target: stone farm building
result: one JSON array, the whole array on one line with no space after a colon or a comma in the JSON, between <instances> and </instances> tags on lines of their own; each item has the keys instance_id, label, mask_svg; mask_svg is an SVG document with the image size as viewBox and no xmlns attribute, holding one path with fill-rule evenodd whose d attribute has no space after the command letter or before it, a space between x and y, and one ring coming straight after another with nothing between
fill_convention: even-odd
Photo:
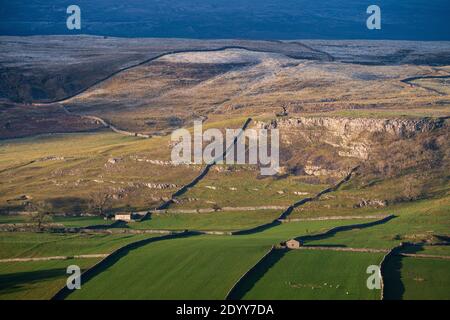
<instances>
[{"instance_id":1,"label":"stone farm building","mask_svg":"<svg viewBox=\"0 0 450 320\"><path fill-rule=\"evenodd\" d=\"M301 244L302 245L301 241L295 240L296 239L293 239L289 240L285 242L285 246L290 249L296 249L300 248Z\"/></svg>"},{"instance_id":2,"label":"stone farm building","mask_svg":"<svg viewBox=\"0 0 450 320\"><path fill-rule=\"evenodd\" d=\"M126 221L132 221L132 214L130 213L118 213L120 214L115 214L115 218L116 222L117 220Z\"/></svg>"}]
</instances>

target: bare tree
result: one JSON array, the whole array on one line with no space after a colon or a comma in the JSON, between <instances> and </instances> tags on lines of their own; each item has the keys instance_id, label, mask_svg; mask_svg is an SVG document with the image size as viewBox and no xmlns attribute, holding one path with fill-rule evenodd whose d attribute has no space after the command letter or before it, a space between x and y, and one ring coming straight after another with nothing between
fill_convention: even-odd
<instances>
[{"instance_id":1,"label":"bare tree","mask_svg":"<svg viewBox=\"0 0 450 320\"><path fill-rule=\"evenodd\" d=\"M43 229L43 224L46 222L51 221L51 217L52 207L50 203L46 201L41 201L34 203L30 202L27 204L28 210L31 211L30 220L31 222L36 224L37 230L42 231Z\"/></svg>"},{"instance_id":2,"label":"bare tree","mask_svg":"<svg viewBox=\"0 0 450 320\"><path fill-rule=\"evenodd\" d=\"M98 193L94 193L90 196L89 205L89 211L94 214L101 216L106 216L107 211L111 209L112 200L112 196L106 192L96 192Z\"/></svg>"}]
</instances>

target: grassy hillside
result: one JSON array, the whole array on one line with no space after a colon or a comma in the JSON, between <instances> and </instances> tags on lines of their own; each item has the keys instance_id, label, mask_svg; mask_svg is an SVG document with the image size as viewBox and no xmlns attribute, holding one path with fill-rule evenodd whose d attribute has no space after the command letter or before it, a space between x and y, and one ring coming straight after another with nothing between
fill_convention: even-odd
<instances>
[{"instance_id":1,"label":"grassy hillside","mask_svg":"<svg viewBox=\"0 0 450 320\"><path fill-rule=\"evenodd\" d=\"M318 245L340 245L352 247L383 248L391 248L403 241L418 242L426 240L437 234L447 234L450 227L449 220L450 213L449 206L449 197L431 201L423 201L419 202L377 211L379 214L381 212L394 214L396 218L386 224L366 229L346 231L324 239L312 242Z\"/></svg>"},{"instance_id":2,"label":"grassy hillside","mask_svg":"<svg viewBox=\"0 0 450 320\"><path fill-rule=\"evenodd\" d=\"M177 190L173 186L166 189L152 189L146 184L156 184L183 185L198 175L199 166L187 167L188 166L166 167L150 163L145 160L166 160L171 149L159 147L167 144L167 138L157 138L144 140L120 135L113 133L106 132L94 134L67 134L0 141L0 175L3 179L0 183L0 209L5 210L21 210L28 200L34 202L45 200L51 203L55 212L80 214L87 209L90 194L97 192L108 192L114 195L113 207L120 209L130 205L132 209L142 210L156 206ZM24 200L23 196L29 198Z\"/></svg>"},{"instance_id":3,"label":"grassy hillside","mask_svg":"<svg viewBox=\"0 0 450 320\"><path fill-rule=\"evenodd\" d=\"M435 300L448 299L448 290L450 286L449 279L445 275L450 269L450 261L447 260L412 258L407 257L402 259L401 280L404 286L404 293L402 298L408 300Z\"/></svg>"},{"instance_id":4,"label":"grassy hillside","mask_svg":"<svg viewBox=\"0 0 450 320\"><path fill-rule=\"evenodd\" d=\"M369 265L378 265L381 261L383 254L345 252L294 250L276 258L280 259L263 274L261 278L251 279L253 284L248 292L243 292L243 299L278 299L295 300L299 299L310 300L342 300L346 299L355 300L375 300L380 299L380 290L369 290L366 285L366 281L369 275L365 272Z\"/></svg>"},{"instance_id":5,"label":"grassy hillside","mask_svg":"<svg viewBox=\"0 0 450 320\"><path fill-rule=\"evenodd\" d=\"M154 235L118 235L96 234L64 234L42 233L35 233L19 232L15 233L7 232L2 232L0 235L0 259L15 258L26 258L56 256L70 256L86 254L96 254L109 253L129 243L142 239L151 237Z\"/></svg>"},{"instance_id":6,"label":"grassy hillside","mask_svg":"<svg viewBox=\"0 0 450 320\"><path fill-rule=\"evenodd\" d=\"M238 279L251 267L275 244L287 239L305 234L323 231L337 225L348 225L350 221L294 223L285 224L254 234L238 236L196 236L180 239L159 241L134 250L113 265L108 267L98 275L85 284L82 289L70 294L69 299L219 299L223 299ZM123 295L125 288L127 295Z\"/></svg>"},{"instance_id":7,"label":"grassy hillside","mask_svg":"<svg viewBox=\"0 0 450 320\"><path fill-rule=\"evenodd\" d=\"M66 284L67 275L66 271L68 266L73 265L77 265L83 271L96 263L99 259L71 259L69 260L35 261L31 262L9 263L0 262L0 300L49 300L62 287Z\"/></svg>"},{"instance_id":8,"label":"grassy hillside","mask_svg":"<svg viewBox=\"0 0 450 320\"><path fill-rule=\"evenodd\" d=\"M385 297L392 299L430 297L448 300L449 284L446 278L450 219L449 175L450 125L448 43L333 41L277 41L146 39L106 39L81 36L73 38L86 47L76 49L67 37L1 38L0 59L6 61L0 80L0 100L0 298L47 299L63 286L67 263L79 264L84 270L99 260L72 258L76 255L109 254L126 245L149 238L154 242L145 241L106 259L92 278L82 284L82 289L70 294L68 299L223 299L247 271L252 270L237 286L240 299L379 299L380 292L366 289L367 266L380 263L383 253L404 242L410 256L392 255L386 262ZM194 119L203 119L203 129L239 129L246 123L252 129L280 130L280 169L275 176L262 176L259 165L235 165L230 163L208 166L204 163L178 165L171 162L171 132L182 127L192 132ZM145 220L116 224L102 216L130 212L148 213ZM159 239L147 229L219 231L207 233L183 233L181 237ZM279 250L280 243L300 236L306 246L327 247L292 251ZM69 97L58 103L15 103L11 100L30 101ZM13 258L46 258L57 256L61 260L5 262ZM277 246L274 256L251 269L273 246ZM63 230L102 224L101 228L88 230ZM44 214L46 219L39 233L37 219ZM340 225L348 227L320 236L325 232ZM133 67L140 60L164 55ZM23 62L23 54L12 56L21 50L30 58ZM114 63L96 73L113 59ZM275 221L283 212L284 221ZM124 72L112 73L125 66ZM376 221L388 215L393 218ZM69 76L77 68L76 76Z\"/></svg>"},{"instance_id":9,"label":"grassy hillside","mask_svg":"<svg viewBox=\"0 0 450 320\"><path fill-rule=\"evenodd\" d=\"M221 211L210 213L170 213L152 214L150 219L142 222L129 224L129 227L135 229L146 229L189 230L204 230L233 231L237 230L248 229L271 222L277 218L282 210L258 210L256 211Z\"/></svg>"}]
</instances>

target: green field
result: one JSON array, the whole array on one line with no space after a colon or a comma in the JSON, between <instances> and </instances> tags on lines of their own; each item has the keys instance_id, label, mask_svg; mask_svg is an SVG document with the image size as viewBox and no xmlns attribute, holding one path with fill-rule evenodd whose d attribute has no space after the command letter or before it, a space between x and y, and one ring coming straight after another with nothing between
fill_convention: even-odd
<instances>
[{"instance_id":1,"label":"green field","mask_svg":"<svg viewBox=\"0 0 450 320\"><path fill-rule=\"evenodd\" d=\"M1 39L0 84L0 299L48 299L64 287L67 265L74 264L89 272L83 277L82 289L59 296L69 299L221 299L358 300L399 299L450 299L450 129L449 42L438 43L406 41L281 41L141 39L127 40L105 37L36 37ZM383 262L384 291L367 289L367 267ZM256 129L258 140L247 134L242 149L226 129L240 129ZM279 160L277 173L268 177L263 172L268 155ZM213 151L216 163L208 164L196 157L200 146L204 155ZM191 138L175 139L176 129L186 129ZM295 239L302 248L288 251L286 241ZM218 156L231 147L237 152L223 161ZM133 221L117 221L119 214L130 215ZM242 160L240 150L246 148L244 165L233 163ZM173 163L175 154L183 155L183 163ZM197 128L193 125L202 120L201 140ZM80 51L74 50L74 40L82 44ZM271 136L267 144L261 138Z\"/></svg>"},{"instance_id":2,"label":"green field","mask_svg":"<svg viewBox=\"0 0 450 320\"><path fill-rule=\"evenodd\" d=\"M66 284L67 275L66 270L69 265L78 265L83 271L96 263L100 259L69 259L67 260L38 261L28 262L0 262L0 300L48 300L60 289Z\"/></svg>"},{"instance_id":3,"label":"green field","mask_svg":"<svg viewBox=\"0 0 450 320\"><path fill-rule=\"evenodd\" d=\"M281 214L282 210L262 210L258 211L222 211L210 213L170 213L152 214L151 218L142 222L134 223L130 223L129 227L136 229L146 229L191 230L199 230L230 231L247 229L271 222L277 218Z\"/></svg>"},{"instance_id":4,"label":"green field","mask_svg":"<svg viewBox=\"0 0 450 320\"><path fill-rule=\"evenodd\" d=\"M70 257L75 255L96 254L107 254L129 243L156 235L113 235L71 234L27 233L26 232L14 233L7 233L0 233L0 259L52 257L57 256ZM78 259L69 258L69 259L42 261L0 262L0 299L49 299L60 289L65 285L65 279L67 278L66 269L68 265L77 265L83 270L93 266L101 258L88 258Z\"/></svg>"},{"instance_id":5,"label":"green field","mask_svg":"<svg viewBox=\"0 0 450 320\"><path fill-rule=\"evenodd\" d=\"M231 239L211 236L209 237L195 237L157 242L131 252L125 257L88 282L79 290L70 295L69 299L220 299L225 297L227 290L239 277L243 273L263 255L266 250L265 246L247 244Z\"/></svg>"},{"instance_id":6,"label":"green field","mask_svg":"<svg viewBox=\"0 0 450 320\"><path fill-rule=\"evenodd\" d=\"M385 282L385 298L388 300L398 300L402 299L411 300L449 300L448 295L450 284L447 274L450 270L450 260L432 257L404 256L396 255L398 256L391 256L386 262L386 270L384 278ZM416 247L409 250L403 250L402 252L408 253L427 254L431 254L425 250L421 250ZM433 254L442 255L434 250L430 250Z\"/></svg>"},{"instance_id":7,"label":"green field","mask_svg":"<svg viewBox=\"0 0 450 320\"><path fill-rule=\"evenodd\" d=\"M19 232L15 233L9 232L2 232L0 235L0 259L17 258L27 258L57 256L69 256L85 254L100 254L109 253L122 246L135 241L154 236L152 235L117 235L95 234L59 234Z\"/></svg>"},{"instance_id":8,"label":"green field","mask_svg":"<svg viewBox=\"0 0 450 320\"><path fill-rule=\"evenodd\" d=\"M338 299L365 300L380 299L380 290L369 290L365 284L368 276L366 272L368 265L379 265L384 254L302 250L291 250L276 259L280 259L272 266L268 268L264 264L259 268L266 271L260 278L251 278L252 283L248 291L242 293L244 299L285 299L289 300L304 299Z\"/></svg>"},{"instance_id":9,"label":"green field","mask_svg":"<svg viewBox=\"0 0 450 320\"><path fill-rule=\"evenodd\" d=\"M134 250L114 264L86 283L82 289L70 294L69 299L223 299L238 279L251 267L275 244L293 237L311 233L323 232L335 226L349 224L349 221L326 221L324 222L288 223L258 233L238 236L196 236L180 239L159 241ZM127 292L125 297L122 292Z\"/></svg>"},{"instance_id":10,"label":"green field","mask_svg":"<svg viewBox=\"0 0 450 320\"><path fill-rule=\"evenodd\" d=\"M450 256L450 246L446 245L434 245L432 246L422 246L421 245L420 250L414 250L414 252L412 253L431 255Z\"/></svg>"},{"instance_id":11,"label":"green field","mask_svg":"<svg viewBox=\"0 0 450 320\"><path fill-rule=\"evenodd\" d=\"M65 226L66 227L85 227L97 225L105 225L113 223L114 222L110 220L106 220L101 217L69 217L57 216L52 218L52 222L55 223L59 223Z\"/></svg>"},{"instance_id":12,"label":"green field","mask_svg":"<svg viewBox=\"0 0 450 320\"><path fill-rule=\"evenodd\" d=\"M22 223L26 223L28 220L26 216L18 215L0 215L0 224L11 224Z\"/></svg>"},{"instance_id":13,"label":"green field","mask_svg":"<svg viewBox=\"0 0 450 320\"><path fill-rule=\"evenodd\" d=\"M304 182L301 177L287 177L283 178L271 177L258 177L259 171L242 169L237 165L232 167L234 171L216 172L213 167L204 179L180 198L181 204L172 206L175 208L211 208L214 203L220 207L263 206L288 206L295 202L307 197L313 196L317 193L330 186L326 184L309 184ZM182 201L187 198L196 199L198 201L186 202Z\"/></svg>"},{"instance_id":14,"label":"green field","mask_svg":"<svg viewBox=\"0 0 450 320\"><path fill-rule=\"evenodd\" d=\"M66 227L84 227L96 225L103 225L110 224L114 221L106 220L101 217L95 216L53 216L47 221L45 222L49 223L60 224ZM31 223L30 218L25 215L0 215L0 224L12 224Z\"/></svg>"},{"instance_id":15,"label":"green field","mask_svg":"<svg viewBox=\"0 0 450 320\"><path fill-rule=\"evenodd\" d=\"M438 259L403 257L401 260L402 266L400 274L404 288L405 289L401 299L412 300L420 299L419 300L449 299L450 280L448 276L450 269L450 260L442 260Z\"/></svg>"},{"instance_id":16,"label":"green field","mask_svg":"<svg viewBox=\"0 0 450 320\"><path fill-rule=\"evenodd\" d=\"M385 224L365 229L345 231L337 234L332 237L314 241L315 245L323 245L327 244L334 245L342 245L350 247L381 248L391 248L397 245L402 241L410 241L415 242L427 239L434 234L447 234L450 227L450 197L434 200L420 201L378 211L378 213L388 213L393 214L397 217Z\"/></svg>"}]
</instances>

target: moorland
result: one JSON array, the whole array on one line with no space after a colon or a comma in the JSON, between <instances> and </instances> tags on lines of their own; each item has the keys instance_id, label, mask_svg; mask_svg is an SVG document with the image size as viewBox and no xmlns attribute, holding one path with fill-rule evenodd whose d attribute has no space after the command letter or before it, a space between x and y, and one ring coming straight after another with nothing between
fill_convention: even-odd
<instances>
[{"instance_id":1,"label":"moorland","mask_svg":"<svg viewBox=\"0 0 450 320\"><path fill-rule=\"evenodd\" d=\"M450 42L301 40L283 41L153 39L128 39L86 36L37 36L29 37L0 37L0 299L448 299L450 203L449 188ZM261 176L258 165L196 164L172 164L170 133L179 128L192 129L193 120L203 119L204 128L247 128L280 130L280 171L274 176ZM85 271L81 290L70 292L64 288L67 266L75 264ZM367 287L367 267L373 265L381 266L382 288L371 290ZM120 213L133 213L136 221L116 221L110 217ZM299 249L288 249L283 243L292 238L302 243Z\"/></svg>"}]
</instances>

